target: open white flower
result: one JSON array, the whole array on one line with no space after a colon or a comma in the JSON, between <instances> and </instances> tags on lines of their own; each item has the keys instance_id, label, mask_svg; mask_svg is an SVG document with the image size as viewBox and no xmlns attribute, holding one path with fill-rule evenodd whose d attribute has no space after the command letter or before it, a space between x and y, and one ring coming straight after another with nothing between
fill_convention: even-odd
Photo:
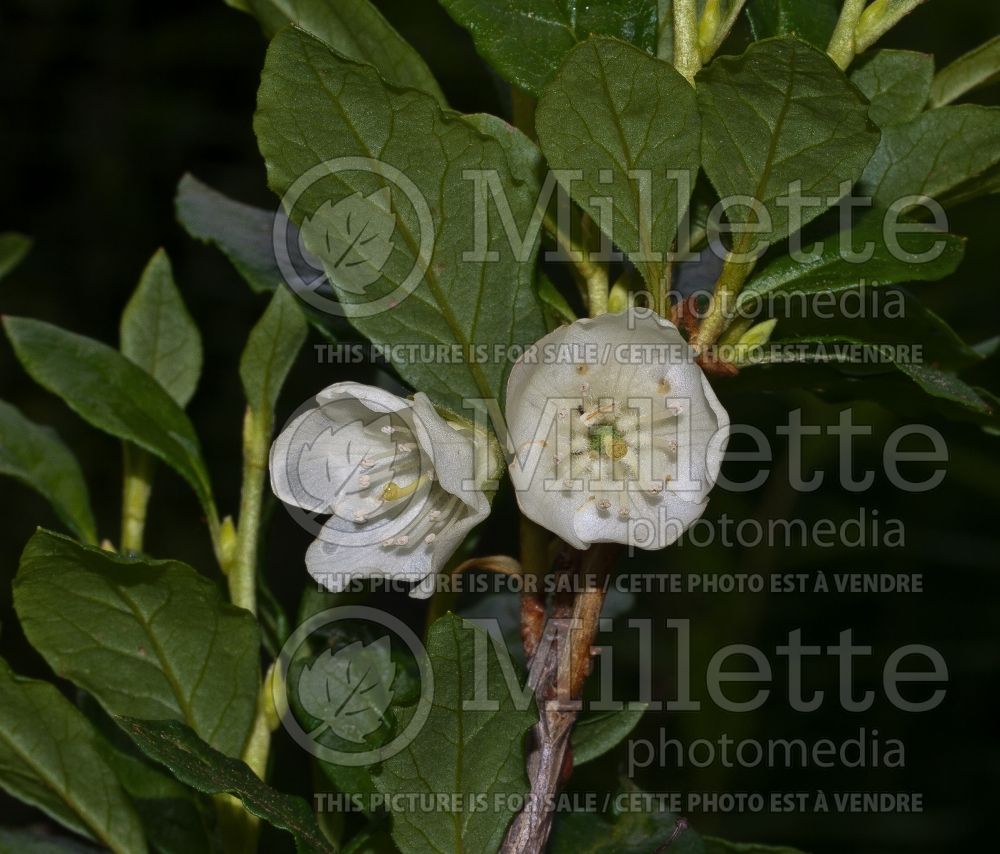
<instances>
[{"instance_id":1,"label":"open white flower","mask_svg":"<svg viewBox=\"0 0 1000 854\"><path fill-rule=\"evenodd\" d=\"M419 393L410 401L373 386L344 381L324 389L291 420L272 445L270 460L272 490L285 504L302 511L294 515L318 536L306 552L306 566L312 576L330 590L343 590L355 577L382 577L412 582L411 596L426 597L434 591L434 576L458 547L468 532L489 514L490 505L482 489L474 487L477 453L482 453L472 428L442 419L424 394ZM317 517L329 517L320 527Z\"/></svg>"},{"instance_id":2,"label":"open white flower","mask_svg":"<svg viewBox=\"0 0 1000 854\"><path fill-rule=\"evenodd\" d=\"M510 470L521 512L580 550L595 542L617 542L655 550L671 544L704 512L708 494L717 477L728 438L729 419L677 327L650 312L635 310L576 321L545 336L514 365L507 386L507 423L514 454Z\"/></svg>"}]
</instances>

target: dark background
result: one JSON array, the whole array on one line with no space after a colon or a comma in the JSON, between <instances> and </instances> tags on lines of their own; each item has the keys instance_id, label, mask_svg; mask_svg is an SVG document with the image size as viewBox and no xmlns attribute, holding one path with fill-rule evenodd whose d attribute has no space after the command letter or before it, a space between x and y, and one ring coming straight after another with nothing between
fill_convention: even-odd
<instances>
[{"instance_id":1,"label":"dark background","mask_svg":"<svg viewBox=\"0 0 1000 854\"><path fill-rule=\"evenodd\" d=\"M242 400L236 367L244 337L264 307L217 252L188 238L173 217L173 190L185 170L240 201L273 206L250 125L265 43L253 20L211 0L177 0L169 4L97 0L1 0L0 5L0 70L2 74L0 156L0 229L32 234L36 245L22 266L0 286L0 311L40 317L108 342L116 342L119 314L151 253L163 244L174 263L176 277L205 340L205 370L189 413L200 431L222 513L237 508ZM950 669L949 697L935 713L914 716L891 709L882 694L871 712L850 716L833 703L837 673L827 662L808 673L807 685L828 690L828 703L812 715L794 715L782 698L785 675L777 664L774 697L756 714L726 717L710 708L697 715L646 715L639 733L656 741L661 727L684 742L698 737L843 739L863 727L906 742L906 769L649 769L638 782L656 791L908 791L925 793L926 812L914 816L692 815L698 828L731 838L793 844L814 852L960 851L990 841L1000 763L996 730L1000 647L997 637L997 497L1000 485L995 436L925 415L947 438L951 456L947 481L929 495L900 494L879 474L874 489L859 496L838 489L835 440L817 439L807 446L808 465L826 469L829 484L813 494L793 494L778 471L752 495L715 495L708 516L847 519L863 507L906 523L906 547L857 550L675 548L635 565L674 572L874 571L922 574L926 592L916 596L759 595L644 595L633 613L658 619L656 659L658 695L671 696L674 636L661 628L666 616L692 619L695 695L704 699L703 664L723 643L752 643L770 652L798 627L808 643L831 644L846 627L875 654L858 668L858 690L879 687L881 663L894 648L907 643L930 643L944 654ZM456 109L506 113L509 95L475 55L470 41L431 0L385 0L376 4L424 56ZM24 375L5 340L0 340L0 394L35 420L53 425L77 453L88 479L101 536L118 539L120 454L117 443L87 426ZM997 198L966 206L952 215L952 231L971 237L966 261L957 275L918 291L972 343L997 333L1000 302L995 259ZM36 525L58 526L44 501L5 479L0 524L0 651L22 674L49 677L45 664L25 646L9 602L20 549ZM1000 5L976 0L937 0L920 9L882 43L936 53L939 67L1000 30ZM184 559L211 574L213 561L197 505L185 484L164 469L157 478L146 542L151 555ZM837 410L806 394L732 394L720 389L734 421L756 424L768 435L800 405L811 423L835 422ZM301 556L309 537L279 510L267 551L269 580L291 610L306 581ZM876 402L856 406L855 421L874 425L874 436L858 444L857 470L879 467L882 442L904 419ZM307 346L285 392L279 419L324 385L343 377L336 369L319 364ZM621 751L577 773L575 787L605 788L623 768ZM38 815L0 796L0 813L19 822L38 820ZM502 547L503 508L483 545ZM294 768L278 769L294 785ZM978 379L989 384L989 366Z\"/></svg>"}]
</instances>

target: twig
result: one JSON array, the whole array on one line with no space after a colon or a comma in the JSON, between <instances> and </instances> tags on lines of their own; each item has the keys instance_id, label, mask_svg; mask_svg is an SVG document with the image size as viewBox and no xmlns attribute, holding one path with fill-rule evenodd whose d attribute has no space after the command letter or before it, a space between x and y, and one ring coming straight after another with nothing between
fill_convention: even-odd
<instances>
[{"instance_id":1,"label":"twig","mask_svg":"<svg viewBox=\"0 0 1000 854\"><path fill-rule=\"evenodd\" d=\"M562 553L556 571L573 576L580 586L571 593L557 593L554 598L551 617L545 622L540 642L535 641L538 620L537 601L527 604L522 598L522 617L527 613L531 626L522 625L522 635L530 638L525 650L531 654L528 682L535 695L540 718L534 729L527 767L531 790L527 804L510 826L501 851L505 854L542 854L550 834L553 816L550 803L573 769L569 746L571 732L579 710L579 701L590 667L593 641L597 631L605 594L605 580L612 569L620 546L599 543L583 553L572 550Z\"/></svg>"}]
</instances>

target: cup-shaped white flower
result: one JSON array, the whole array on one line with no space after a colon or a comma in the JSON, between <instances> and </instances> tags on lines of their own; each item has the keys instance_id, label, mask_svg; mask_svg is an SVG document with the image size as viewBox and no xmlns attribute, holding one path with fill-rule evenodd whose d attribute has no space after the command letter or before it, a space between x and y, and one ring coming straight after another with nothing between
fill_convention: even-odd
<instances>
[{"instance_id":1,"label":"cup-shaped white flower","mask_svg":"<svg viewBox=\"0 0 1000 854\"><path fill-rule=\"evenodd\" d=\"M476 463L483 459L482 440L471 427L441 417L423 393L408 401L379 388L346 381L324 389L289 422L271 447L270 466L272 489L307 529L318 535L305 554L308 573L330 590L343 590L356 577L380 577L412 582L411 595L425 598L434 591L434 577L473 527L489 515L489 500L478 486Z\"/></svg>"},{"instance_id":2,"label":"cup-shaped white flower","mask_svg":"<svg viewBox=\"0 0 1000 854\"><path fill-rule=\"evenodd\" d=\"M674 325L648 311L635 310L580 320L551 332L525 353L513 367L507 386L507 424L514 453L510 470L521 512L580 550L595 542L617 542L655 550L671 544L704 512L708 494L717 477L728 438L729 418L695 360L695 355Z\"/></svg>"}]
</instances>

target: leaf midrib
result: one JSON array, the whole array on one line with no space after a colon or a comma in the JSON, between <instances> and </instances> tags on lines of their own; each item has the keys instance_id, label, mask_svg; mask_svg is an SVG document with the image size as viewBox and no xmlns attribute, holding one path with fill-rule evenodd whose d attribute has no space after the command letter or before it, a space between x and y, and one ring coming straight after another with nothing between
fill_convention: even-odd
<instances>
[{"instance_id":1,"label":"leaf midrib","mask_svg":"<svg viewBox=\"0 0 1000 854\"><path fill-rule=\"evenodd\" d=\"M484 399L494 399L494 391L478 364L472 357L473 342L464 335L443 292L440 288L433 270L433 254L422 278L433 296L435 305L455 339L463 345L467 357L465 363L467 368ZM368 156L376 159L376 153L361 136L340 103L339 99L331 90L313 62L307 48L307 42L298 34L304 60L314 75L318 84L327 95L337 110L358 145ZM402 233L413 258L418 260L420 256L419 250L409 229L405 227L397 229ZM477 298L477 310L482 301L482 289ZM394 122L395 112L391 104L388 109ZM432 101L433 97L417 92ZM391 130L387 137L387 143L392 137ZM416 295L415 289L408 297ZM501 152L505 160L507 156Z\"/></svg>"}]
</instances>

